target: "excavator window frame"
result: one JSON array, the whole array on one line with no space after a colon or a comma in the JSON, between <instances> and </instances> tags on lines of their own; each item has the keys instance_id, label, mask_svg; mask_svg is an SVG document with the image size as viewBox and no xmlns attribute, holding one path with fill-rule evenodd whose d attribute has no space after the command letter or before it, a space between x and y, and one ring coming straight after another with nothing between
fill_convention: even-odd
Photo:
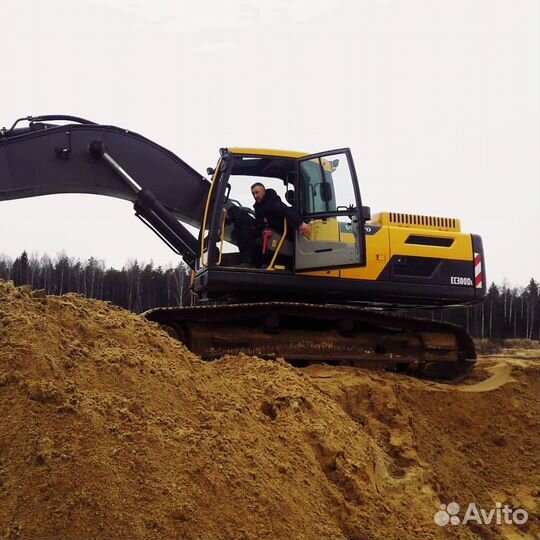
<instances>
[{"instance_id":1,"label":"excavator window frame","mask_svg":"<svg viewBox=\"0 0 540 540\"><path fill-rule=\"evenodd\" d=\"M302 217L314 219L348 215L358 220L359 240L359 260L352 264L342 266L361 266L365 264L366 256L365 236L363 232L363 225L362 204L356 172L350 149L342 148L300 157L275 156L233 153L223 149L212 182L209 192L200 234L201 249L200 268L219 266L221 262L223 230L223 209L226 202L225 196L230 190L231 176L255 176L272 178L281 180L286 188L292 185L297 195L292 206L298 210ZM301 178L300 164L304 161L310 159L317 159L334 154L342 154L346 155L357 206L340 210L337 206L335 211L318 212L309 214L303 213L302 190L299 185ZM265 160L264 164L265 168L261 170L250 170L247 165L245 174L239 174L238 166L244 158L249 158ZM283 175L275 174L280 160L286 160L290 162L291 167L283 167ZM277 163L272 162L277 159Z\"/></svg>"},{"instance_id":2,"label":"excavator window frame","mask_svg":"<svg viewBox=\"0 0 540 540\"><path fill-rule=\"evenodd\" d=\"M248 177L251 175L280 180L286 188L291 185L290 173L294 173L295 178L297 174L297 158L285 156L272 156L264 155L231 153L223 149L208 195L205 213L200 231L201 253L199 269L219 267L221 260L220 254L223 248L219 248L218 243L221 247L223 216L222 210L227 201L226 194L230 192L230 182L232 176L244 176ZM235 170L235 166L244 158L249 158L265 160L266 166L263 170L248 171L244 174L237 174L241 171ZM290 161L290 167L286 167L287 172L282 176L272 174L272 160L285 160ZM214 203L221 200L220 205ZM293 206L297 209L297 201ZM205 239L205 231L209 232Z\"/></svg>"},{"instance_id":3,"label":"excavator window frame","mask_svg":"<svg viewBox=\"0 0 540 540\"><path fill-rule=\"evenodd\" d=\"M222 155L215 169L210 188L207 197L203 219L199 233L200 253L199 262L197 270L207 267L213 266L219 259L216 243L216 213L222 220L222 212L223 204L219 207L219 212L216 212L217 207L216 202L222 200L228 184L228 175L227 181L223 182L223 177L227 171L228 160L226 155Z\"/></svg>"},{"instance_id":4,"label":"excavator window frame","mask_svg":"<svg viewBox=\"0 0 540 540\"><path fill-rule=\"evenodd\" d=\"M342 154L346 155L356 204L344 210L339 210L342 206L336 206L336 210L326 210L318 212L305 212L306 203L302 189L299 193L299 200L298 209L303 217L308 217L321 218L333 216L339 216L356 214L360 220L359 223L363 223L363 210L360 190L353 159L349 148L341 148L312 154L298 159L298 164L297 175L301 182L302 175L301 168L301 163L305 161L311 161L315 159L324 158L330 155ZM333 194L334 194L335 187L329 184L325 183L326 186L330 186Z\"/></svg>"}]
</instances>

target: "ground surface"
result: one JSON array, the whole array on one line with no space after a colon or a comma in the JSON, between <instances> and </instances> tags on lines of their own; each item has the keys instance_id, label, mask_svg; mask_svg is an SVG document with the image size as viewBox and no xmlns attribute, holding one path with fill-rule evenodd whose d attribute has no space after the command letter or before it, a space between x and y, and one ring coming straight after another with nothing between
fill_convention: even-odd
<instances>
[{"instance_id":1,"label":"ground surface","mask_svg":"<svg viewBox=\"0 0 540 540\"><path fill-rule=\"evenodd\" d=\"M537 508L540 482L539 436L540 428L540 351L501 351L497 356L481 358L471 378L457 385L440 384L389 373L323 366L297 369L283 363L242 356L204 363L149 322L105 303L74 296L50 297L0 281L0 539L58 540L99 539L161 539L214 540L237 539L372 540L478 538L483 540L537 538L540 534ZM530 513L526 525L477 524L437 526L433 515L453 501L459 504L461 518L470 502L488 511L499 503Z\"/></svg>"}]
</instances>

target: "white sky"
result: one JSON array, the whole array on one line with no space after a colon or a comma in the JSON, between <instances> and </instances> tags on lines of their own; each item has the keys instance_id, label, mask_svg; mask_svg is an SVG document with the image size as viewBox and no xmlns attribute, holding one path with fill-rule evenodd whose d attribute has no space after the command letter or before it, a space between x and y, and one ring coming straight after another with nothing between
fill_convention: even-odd
<instances>
[{"instance_id":1,"label":"white sky","mask_svg":"<svg viewBox=\"0 0 540 540\"><path fill-rule=\"evenodd\" d=\"M133 130L172 150L200 172L215 164L220 146L239 146L281 148L314 152L348 145L353 150L364 202L375 211L398 211L460 218L463 230L483 236L489 281L526 285L530 277L540 279L540 3L536 0L269 0L220 1L0 0L0 125L10 126L17 117L44 114L71 114ZM176 263L176 256L134 217L129 202L88 195L61 195L0 203L0 252L15 257L23 250L54 256L62 250L83 260L93 255L118 268L132 258L161 264Z\"/></svg>"}]
</instances>

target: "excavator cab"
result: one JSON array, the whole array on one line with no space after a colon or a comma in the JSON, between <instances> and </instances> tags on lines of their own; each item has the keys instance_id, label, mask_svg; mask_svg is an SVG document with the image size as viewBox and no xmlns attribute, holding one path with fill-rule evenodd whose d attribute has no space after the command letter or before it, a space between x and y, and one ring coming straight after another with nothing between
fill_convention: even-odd
<instances>
[{"instance_id":1,"label":"excavator cab","mask_svg":"<svg viewBox=\"0 0 540 540\"><path fill-rule=\"evenodd\" d=\"M328 271L335 268L365 266L364 215L353 161L349 148L311 155L294 152L233 148L221 150L221 157L214 172L201 229L201 254L198 270L234 268L240 266L242 245L238 241L238 220L232 218L242 214L245 225L249 226L249 215L255 225L250 187L255 183L261 183L268 189L272 189L313 229L308 239L284 219L283 226L256 230L256 248L265 256L263 264L249 270L264 272Z\"/></svg>"}]
</instances>

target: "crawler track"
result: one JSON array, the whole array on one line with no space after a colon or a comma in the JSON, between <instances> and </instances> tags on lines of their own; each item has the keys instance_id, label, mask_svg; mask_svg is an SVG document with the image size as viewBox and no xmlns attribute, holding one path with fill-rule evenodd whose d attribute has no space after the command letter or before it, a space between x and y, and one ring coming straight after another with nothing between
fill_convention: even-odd
<instances>
[{"instance_id":1,"label":"crawler track","mask_svg":"<svg viewBox=\"0 0 540 540\"><path fill-rule=\"evenodd\" d=\"M283 357L292 364L301 366L316 363L390 369L428 377L451 379L466 375L474 366L476 355L472 340L465 330L457 325L398 315L351 306L310 304L286 302L269 302L173 308L161 308L150 310L143 314L147 319L159 323L174 337L185 343L188 348L205 359L215 359L227 354L245 353L265 358Z\"/></svg>"}]
</instances>

